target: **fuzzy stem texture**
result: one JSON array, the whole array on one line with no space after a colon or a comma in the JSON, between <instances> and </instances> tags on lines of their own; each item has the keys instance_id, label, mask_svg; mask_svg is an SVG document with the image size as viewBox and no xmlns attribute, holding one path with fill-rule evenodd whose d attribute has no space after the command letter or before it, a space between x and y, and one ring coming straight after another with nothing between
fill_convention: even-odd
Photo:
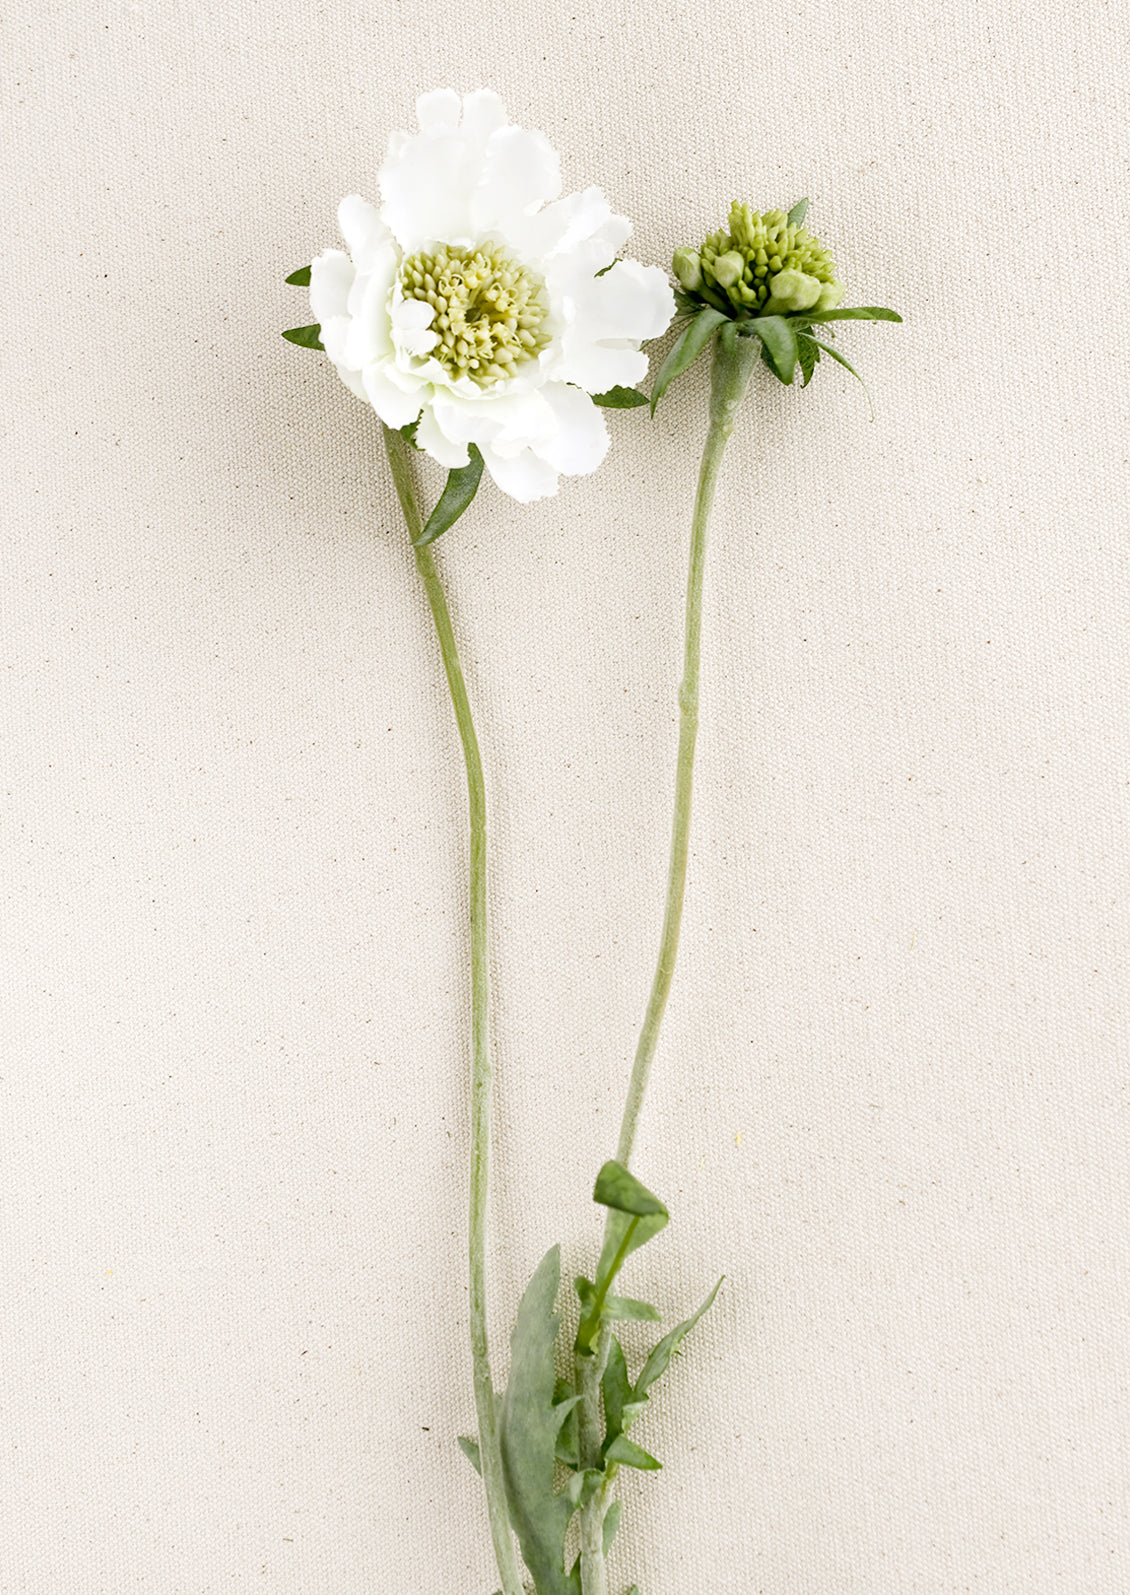
<instances>
[{"instance_id":1,"label":"fuzzy stem texture","mask_svg":"<svg viewBox=\"0 0 1130 1595\"><path fill-rule=\"evenodd\" d=\"M694 506L685 614L684 670L679 690L680 728L666 902L657 963L628 1087L616 1157L625 1168L629 1165L676 962L685 892L698 713L703 589L708 526L723 453L761 347L754 339L739 337L728 323L715 339L709 423ZM599 1411L600 1379L608 1354L609 1330L603 1327L594 1356L578 1357L575 1365L580 1404L581 1467L598 1466L599 1444L595 1414ZM607 1577L601 1543L603 1518L608 1506L604 1489L596 1494L581 1514L581 1570L583 1595L607 1595Z\"/></svg>"},{"instance_id":2,"label":"fuzzy stem texture","mask_svg":"<svg viewBox=\"0 0 1130 1595\"><path fill-rule=\"evenodd\" d=\"M523 1595L523 1586L510 1527L500 1449L496 1404L490 1368L487 1328L485 1250L491 1091L492 1078L488 1044L488 994L486 874L486 803L482 764L449 612L430 546L414 547L416 564L431 609L462 746L469 797L469 904L471 988L471 1146L469 1220L470 1325L474 1392L479 1428L479 1452L492 1541L504 1595ZM396 489L413 544L421 534L422 522L412 483L408 445L397 431L383 427L384 441Z\"/></svg>"}]
</instances>

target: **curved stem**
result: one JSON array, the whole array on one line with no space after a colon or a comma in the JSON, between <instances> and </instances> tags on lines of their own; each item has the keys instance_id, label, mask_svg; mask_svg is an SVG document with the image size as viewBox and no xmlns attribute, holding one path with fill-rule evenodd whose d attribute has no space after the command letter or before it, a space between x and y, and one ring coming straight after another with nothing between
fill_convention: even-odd
<instances>
[{"instance_id":1,"label":"curved stem","mask_svg":"<svg viewBox=\"0 0 1130 1595\"><path fill-rule=\"evenodd\" d=\"M703 585L708 525L722 456L760 348L754 339L738 337L728 324L715 341L709 428L703 453L694 508L685 615L684 671L679 690L680 727L666 903L657 963L632 1069L618 1142L617 1160L626 1167L630 1159L675 966L684 901L698 714Z\"/></svg>"},{"instance_id":2,"label":"curved stem","mask_svg":"<svg viewBox=\"0 0 1130 1595\"><path fill-rule=\"evenodd\" d=\"M631 1073L615 1158L626 1168L630 1160L676 963L685 891L698 712L703 588L708 527L722 456L761 346L751 338L740 338L728 323L715 340L709 426L702 459L694 508L685 613L684 670L679 690L680 726L666 902L658 958ZM608 1353L610 1331L603 1325L594 1356L576 1358L581 1467L598 1466L600 1378ZM581 1512L582 1595L606 1595L607 1579L601 1541L607 1494L602 1488Z\"/></svg>"},{"instance_id":3,"label":"curved stem","mask_svg":"<svg viewBox=\"0 0 1130 1595\"><path fill-rule=\"evenodd\" d=\"M474 1389L479 1428L479 1454L493 1545L505 1595L524 1595L510 1527L499 1443L496 1402L491 1378L487 1329L485 1247L491 1091L492 1078L488 1044L488 984L486 882L486 805L482 764L449 612L430 546L414 548L416 564L431 609L462 745L469 799L469 907L471 978L471 1150L469 1219L470 1321ZM393 478L411 539L419 538L422 524L411 480L408 445L398 433L384 426L384 439Z\"/></svg>"}]
</instances>

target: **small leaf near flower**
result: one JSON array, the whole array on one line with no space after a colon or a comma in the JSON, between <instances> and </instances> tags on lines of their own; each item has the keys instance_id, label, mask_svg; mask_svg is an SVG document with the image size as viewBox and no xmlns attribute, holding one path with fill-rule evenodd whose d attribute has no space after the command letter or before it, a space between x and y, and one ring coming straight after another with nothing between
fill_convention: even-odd
<instances>
[{"instance_id":1,"label":"small leaf near flower","mask_svg":"<svg viewBox=\"0 0 1130 1595\"><path fill-rule=\"evenodd\" d=\"M598 406L617 409L625 409L648 405L648 397L636 388L617 386L604 393L592 395L592 402Z\"/></svg>"},{"instance_id":2,"label":"small leaf near flower","mask_svg":"<svg viewBox=\"0 0 1130 1595\"><path fill-rule=\"evenodd\" d=\"M798 353L795 333L787 320L783 316L770 315L752 318L740 324L740 329L743 334L757 336L762 342L767 362L774 373L783 384L790 385L793 379Z\"/></svg>"},{"instance_id":3,"label":"small leaf near flower","mask_svg":"<svg viewBox=\"0 0 1130 1595\"><path fill-rule=\"evenodd\" d=\"M873 422L875 417L873 402L869 391L863 380L843 355L830 345L823 343L813 337L810 341L821 351L839 363L853 375L863 388L868 399L870 411L870 418Z\"/></svg>"},{"instance_id":4,"label":"small leaf near flower","mask_svg":"<svg viewBox=\"0 0 1130 1595\"><path fill-rule=\"evenodd\" d=\"M450 470L442 495L414 546L421 547L433 542L453 525L469 506L475 495L484 467L483 456L474 443L467 445L470 458L468 465Z\"/></svg>"},{"instance_id":5,"label":"small leaf near flower","mask_svg":"<svg viewBox=\"0 0 1130 1595\"><path fill-rule=\"evenodd\" d=\"M794 226L798 228L802 225L808 209L808 199L805 198L795 204L787 216L787 225Z\"/></svg>"},{"instance_id":6,"label":"small leaf near flower","mask_svg":"<svg viewBox=\"0 0 1130 1595\"><path fill-rule=\"evenodd\" d=\"M311 280L311 269L308 265L298 269L285 278L286 284L301 287L309 287Z\"/></svg>"},{"instance_id":7,"label":"small leaf near flower","mask_svg":"<svg viewBox=\"0 0 1130 1595\"><path fill-rule=\"evenodd\" d=\"M882 320L901 323L903 319L898 313L886 308L869 306L830 310L825 312L804 313L796 319L815 324L847 319L872 320Z\"/></svg>"},{"instance_id":8,"label":"small leaf near flower","mask_svg":"<svg viewBox=\"0 0 1130 1595\"><path fill-rule=\"evenodd\" d=\"M650 410L653 416L658 402L672 382L696 360L717 329L727 318L723 312L707 306L700 310L678 338L663 363L653 385Z\"/></svg>"},{"instance_id":9,"label":"small leaf near flower","mask_svg":"<svg viewBox=\"0 0 1130 1595\"><path fill-rule=\"evenodd\" d=\"M324 347L320 338L321 327L318 323L313 325L285 330L282 335L285 339L301 347L322 351Z\"/></svg>"}]
</instances>

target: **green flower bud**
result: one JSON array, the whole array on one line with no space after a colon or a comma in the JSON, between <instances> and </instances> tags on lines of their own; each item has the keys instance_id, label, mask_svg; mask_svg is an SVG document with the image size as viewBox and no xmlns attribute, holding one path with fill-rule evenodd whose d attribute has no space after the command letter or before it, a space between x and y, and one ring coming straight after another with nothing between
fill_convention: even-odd
<instances>
[{"instance_id":1,"label":"green flower bud","mask_svg":"<svg viewBox=\"0 0 1130 1595\"><path fill-rule=\"evenodd\" d=\"M822 285L817 279L795 269L787 269L779 272L770 278L770 298L765 307L765 314L782 314L790 312L798 312L812 308L820 297Z\"/></svg>"},{"instance_id":2,"label":"green flower bud","mask_svg":"<svg viewBox=\"0 0 1130 1595\"><path fill-rule=\"evenodd\" d=\"M714 259L712 270L715 282L724 289L731 288L740 281L745 265L745 259L740 251L732 250Z\"/></svg>"},{"instance_id":3,"label":"green flower bud","mask_svg":"<svg viewBox=\"0 0 1130 1595\"><path fill-rule=\"evenodd\" d=\"M833 282L824 285L821 289L820 294L815 307L818 312L823 312L833 310L839 307L844 297L845 291L841 284Z\"/></svg>"},{"instance_id":4,"label":"green flower bud","mask_svg":"<svg viewBox=\"0 0 1130 1595\"><path fill-rule=\"evenodd\" d=\"M693 293L701 286L703 280L699 252L687 246L676 249L673 258L672 267L675 277L686 292Z\"/></svg>"}]
</instances>

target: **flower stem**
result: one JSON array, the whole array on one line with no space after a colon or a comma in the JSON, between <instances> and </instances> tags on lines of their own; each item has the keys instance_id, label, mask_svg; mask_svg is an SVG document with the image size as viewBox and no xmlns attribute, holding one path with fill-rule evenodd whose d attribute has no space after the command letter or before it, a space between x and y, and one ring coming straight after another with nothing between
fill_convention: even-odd
<instances>
[{"instance_id":1,"label":"flower stem","mask_svg":"<svg viewBox=\"0 0 1130 1595\"><path fill-rule=\"evenodd\" d=\"M495 1397L490 1369L486 1314L485 1242L492 1074L488 1046L488 966L487 957L485 789L481 759L447 604L430 546L414 547L415 559L433 617L462 745L469 798L469 907L471 979L471 1139L469 1225L470 1318L474 1392L479 1428L479 1454L494 1552L505 1595L523 1595L523 1587L510 1528L500 1450ZM384 440L396 489L413 544L420 534L422 523L411 479L409 446L397 431L383 427Z\"/></svg>"},{"instance_id":2,"label":"flower stem","mask_svg":"<svg viewBox=\"0 0 1130 1595\"><path fill-rule=\"evenodd\" d=\"M667 894L658 958L633 1065L621 1125L616 1161L628 1167L676 962L685 890L698 711L703 584L708 526L722 456L761 346L755 339L739 337L728 323L715 341L709 427L703 453L694 508L685 615L684 671L678 695L680 724Z\"/></svg>"},{"instance_id":3,"label":"flower stem","mask_svg":"<svg viewBox=\"0 0 1130 1595\"><path fill-rule=\"evenodd\" d=\"M708 525L723 453L761 347L754 339L737 336L731 324L726 324L715 340L709 426L702 458L693 515L691 547L685 611L684 671L679 691L680 729L666 901L658 959L629 1082L616 1159L628 1167L676 962L685 890L698 711L703 587ZM600 1380L608 1354L609 1330L603 1325L594 1356L575 1358L578 1403L580 1466L598 1466ZM603 1487L581 1512L581 1574L583 1595L607 1595L607 1577L601 1542L603 1518L608 1506Z\"/></svg>"}]
</instances>

